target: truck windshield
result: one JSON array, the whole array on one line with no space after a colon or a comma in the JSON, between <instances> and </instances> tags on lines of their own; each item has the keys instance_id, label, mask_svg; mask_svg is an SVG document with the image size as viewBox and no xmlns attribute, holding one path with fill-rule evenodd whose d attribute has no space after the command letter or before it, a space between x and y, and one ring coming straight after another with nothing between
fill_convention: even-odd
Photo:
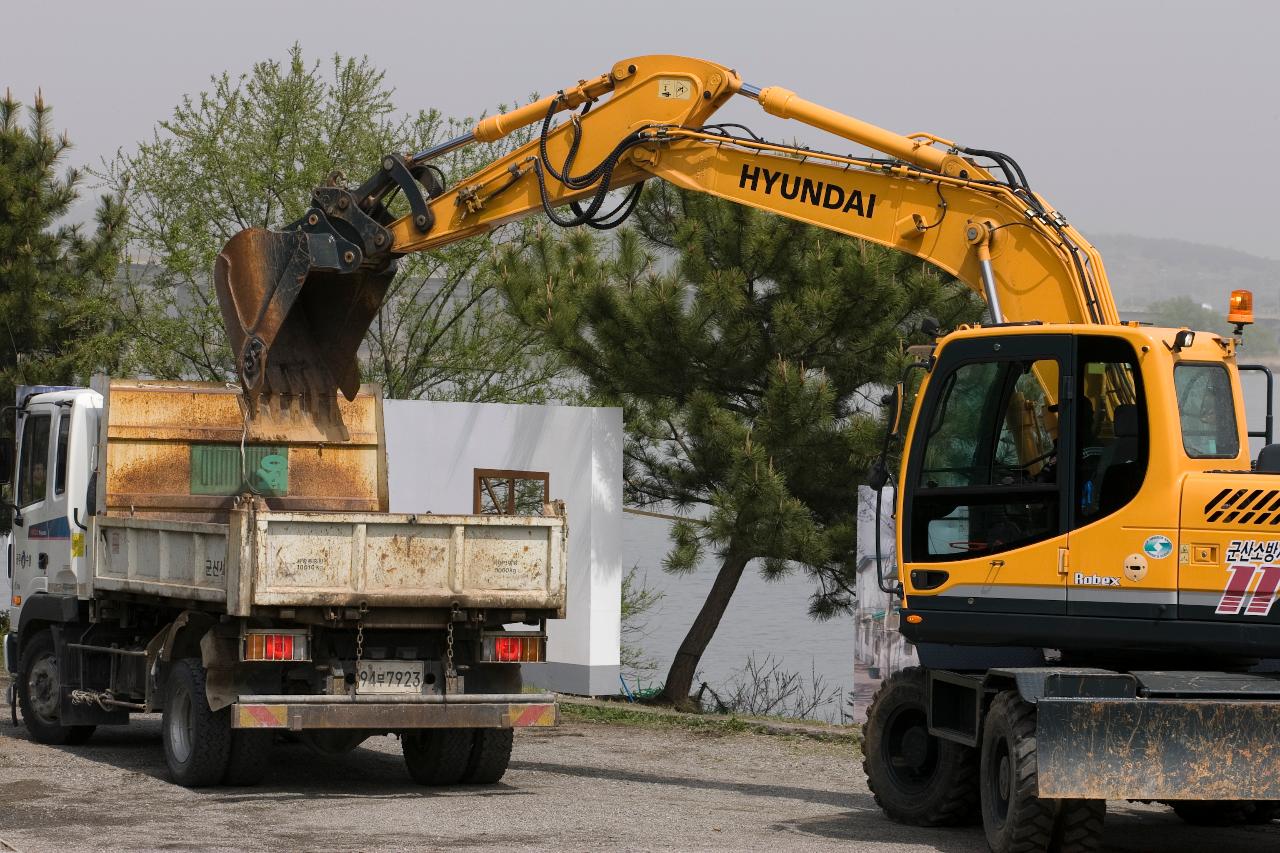
<instances>
[{"instance_id":1,"label":"truck windshield","mask_svg":"<svg viewBox=\"0 0 1280 853\"><path fill-rule=\"evenodd\" d=\"M1190 458L1233 458L1239 453L1239 436L1229 375L1223 365L1211 363L1185 363L1175 366L1174 377L1184 449Z\"/></svg>"}]
</instances>

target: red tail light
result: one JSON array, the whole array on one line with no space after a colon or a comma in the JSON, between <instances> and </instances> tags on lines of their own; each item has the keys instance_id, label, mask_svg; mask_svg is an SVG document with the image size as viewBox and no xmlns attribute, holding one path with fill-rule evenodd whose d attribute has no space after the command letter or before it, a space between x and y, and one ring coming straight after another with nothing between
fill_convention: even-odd
<instances>
[{"instance_id":1,"label":"red tail light","mask_svg":"<svg viewBox=\"0 0 1280 853\"><path fill-rule=\"evenodd\" d=\"M512 662L521 660L521 642L520 638L514 637L497 637L495 645L495 656L497 661L504 662Z\"/></svg>"},{"instance_id":2,"label":"red tail light","mask_svg":"<svg viewBox=\"0 0 1280 853\"><path fill-rule=\"evenodd\" d=\"M482 660L488 662L539 662L545 660L545 635L530 633L489 634L483 638L483 651Z\"/></svg>"},{"instance_id":3,"label":"red tail light","mask_svg":"<svg viewBox=\"0 0 1280 853\"><path fill-rule=\"evenodd\" d=\"M305 632L266 632L248 631L244 636L243 657L244 661L309 661L308 637Z\"/></svg>"}]
</instances>

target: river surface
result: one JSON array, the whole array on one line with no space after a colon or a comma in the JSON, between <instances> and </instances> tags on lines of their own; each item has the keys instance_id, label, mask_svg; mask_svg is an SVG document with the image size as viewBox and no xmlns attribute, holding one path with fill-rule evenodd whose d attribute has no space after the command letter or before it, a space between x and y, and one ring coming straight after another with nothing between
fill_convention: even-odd
<instances>
[{"instance_id":1,"label":"river surface","mask_svg":"<svg viewBox=\"0 0 1280 853\"><path fill-rule=\"evenodd\" d=\"M783 670L800 674L808 686L815 672L828 690L838 687L842 696L853 688L853 652L854 634L852 614L821 623L807 615L808 599L815 584L800 570L778 581L766 582L753 563L748 567L712 641L702 659L700 673L693 686L705 681L718 691L733 681L753 654L759 664L768 656ZM661 684L674 654L705 599L720 565L713 554L708 554L692 574L671 575L662 569L662 561L669 548L669 521L624 513L623 522L623 567L638 566L638 576L664 595L646 616L645 635L637 642L647 656L660 665L649 677L641 676L640 686ZM839 717L843 699L817 712L816 717Z\"/></svg>"}]
</instances>

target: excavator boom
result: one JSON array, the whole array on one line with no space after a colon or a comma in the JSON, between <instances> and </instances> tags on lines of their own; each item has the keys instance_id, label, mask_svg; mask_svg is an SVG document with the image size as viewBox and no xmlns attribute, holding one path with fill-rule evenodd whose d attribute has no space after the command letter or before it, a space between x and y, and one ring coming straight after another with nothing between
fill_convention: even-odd
<instances>
[{"instance_id":1,"label":"excavator boom","mask_svg":"<svg viewBox=\"0 0 1280 853\"><path fill-rule=\"evenodd\" d=\"M315 190L312 207L301 219L279 230L250 229L233 237L217 258L214 280L240 379L252 404L264 393L353 395L359 384L357 353L396 272L396 258L474 236L542 210L559 225L613 226L630 210L642 182L652 177L918 255L957 276L986 298L994 319L1114 324L1116 315L1098 253L1028 186L1015 162L997 152L963 148L930 134L899 135L814 103L778 86L758 90L723 65L675 56L647 56L618 62L609 72L515 110L484 119L469 133L410 156L386 155L376 174L358 188L327 186ZM755 100L766 113L806 124L874 151L861 158L767 142L736 127L709 124L712 115L735 94ZM537 137L445 190L430 162L464 145L492 141L541 121ZM387 205L396 192L408 199L409 213L393 217ZM631 188L623 204L606 213L609 192ZM556 114L572 110L571 120L552 126Z\"/></svg>"}]
</instances>

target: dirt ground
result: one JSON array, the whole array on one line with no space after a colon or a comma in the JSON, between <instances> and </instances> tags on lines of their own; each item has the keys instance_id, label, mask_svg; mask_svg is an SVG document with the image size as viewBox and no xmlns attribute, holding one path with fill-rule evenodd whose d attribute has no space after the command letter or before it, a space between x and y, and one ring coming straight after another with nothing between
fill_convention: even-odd
<instances>
[{"instance_id":1,"label":"dirt ground","mask_svg":"<svg viewBox=\"0 0 1280 853\"><path fill-rule=\"evenodd\" d=\"M7 723L7 713L0 733L0 850L41 851L120 850L333 850L688 850L977 851L985 849L980 829L926 830L899 826L886 820L874 806L850 745L793 737L695 731L680 728L571 722L555 730L524 730L517 738L511 769L501 784L487 788L422 789L409 782L395 738L379 736L343 758L319 757L297 743L277 745L271 773L259 788L186 790L166 782L158 717L142 717L126 728L100 729L88 746L60 748L41 746ZM1280 824L1214 831L1185 827L1165 808L1117 803L1108 818L1106 849L1130 851L1280 850Z\"/></svg>"}]
</instances>

